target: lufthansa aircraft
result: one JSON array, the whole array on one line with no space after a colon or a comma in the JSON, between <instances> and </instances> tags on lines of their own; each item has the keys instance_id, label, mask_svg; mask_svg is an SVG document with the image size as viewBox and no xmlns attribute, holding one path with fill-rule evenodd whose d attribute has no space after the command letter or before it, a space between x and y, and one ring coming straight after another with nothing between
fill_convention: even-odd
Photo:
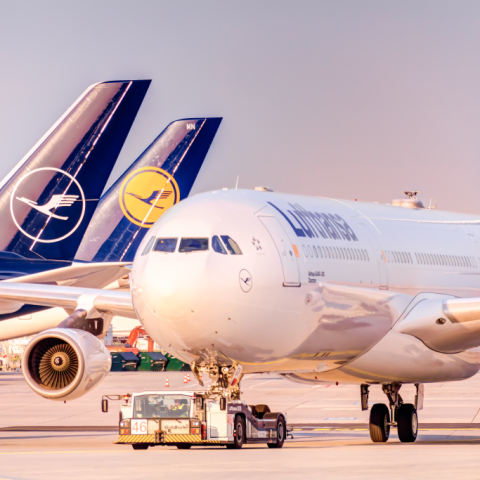
<instances>
[{"instance_id":1,"label":"lufthansa aircraft","mask_svg":"<svg viewBox=\"0 0 480 480\"><path fill-rule=\"evenodd\" d=\"M363 409L368 409L368 388L382 388L389 404L375 404L370 411L370 431L373 442L387 441L391 425L398 428L399 440L410 443L417 438L417 410L422 406L423 384L466 379L479 371L480 363L480 289L480 217L427 209L415 198L383 205L274 193L265 188L258 190L221 190L193 196L170 208L148 231L133 262L130 293L64 286L0 283L0 298L4 301L63 307L73 312L59 327L36 335L26 349L22 367L28 383L39 395L56 400L79 398L108 373L111 359L100 340L79 328L102 318L107 325L112 315L137 316L153 339L170 353L191 364L193 372L207 371L213 380L212 394L239 397L237 380L246 372L276 372L296 381L359 383ZM409 403L400 394L403 383L417 386L416 398Z\"/></svg>"},{"instance_id":2,"label":"lufthansa aircraft","mask_svg":"<svg viewBox=\"0 0 480 480\"><path fill-rule=\"evenodd\" d=\"M73 261L62 263L63 268L14 278L8 281L17 282L54 283L59 284L113 289L128 288L128 280L121 280L130 273L130 265L139 245L150 228L161 215L172 206L188 196L220 124L222 118L191 118L172 121L165 129L101 198ZM59 325L69 314L62 308L51 309L29 304L15 305L7 312L0 306L0 341L34 334ZM138 320L117 318L111 324L115 328L119 322L130 330L138 324ZM49 214L47 207L57 202L55 194L43 208ZM75 202L70 198L62 197L64 202Z\"/></svg>"}]
</instances>

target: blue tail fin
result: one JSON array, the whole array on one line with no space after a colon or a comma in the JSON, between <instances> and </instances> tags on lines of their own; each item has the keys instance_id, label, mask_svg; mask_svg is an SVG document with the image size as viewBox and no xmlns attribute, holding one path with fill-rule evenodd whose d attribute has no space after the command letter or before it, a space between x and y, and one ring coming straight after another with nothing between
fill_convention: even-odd
<instances>
[{"instance_id":1,"label":"blue tail fin","mask_svg":"<svg viewBox=\"0 0 480 480\"><path fill-rule=\"evenodd\" d=\"M13 253L30 259L73 260L110 174L149 86L151 80L106 82L93 85L81 96L14 169L0 185L0 251Z\"/></svg>"},{"instance_id":2,"label":"blue tail fin","mask_svg":"<svg viewBox=\"0 0 480 480\"><path fill-rule=\"evenodd\" d=\"M77 261L132 261L139 245L147 231L168 208L188 196L222 119L218 118L195 118L175 121L166 128L132 165L103 196L83 240L76 257Z\"/></svg>"}]
</instances>

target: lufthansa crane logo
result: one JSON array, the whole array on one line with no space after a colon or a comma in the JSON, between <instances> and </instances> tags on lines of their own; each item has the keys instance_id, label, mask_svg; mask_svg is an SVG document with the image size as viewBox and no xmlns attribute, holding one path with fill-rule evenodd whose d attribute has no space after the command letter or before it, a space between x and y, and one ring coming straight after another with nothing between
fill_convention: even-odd
<instances>
[{"instance_id":1,"label":"lufthansa crane logo","mask_svg":"<svg viewBox=\"0 0 480 480\"><path fill-rule=\"evenodd\" d=\"M179 188L173 176L161 168L155 167L144 167L134 171L127 176L122 185L120 190L119 199L120 206L125 216L134 224L144 228L150 228L160 217L163 213L180 200L180 193Z\"/></svg>"},{"instance_id":2,"label":"lufthansa crane logo","mask_svg":"<svg viewBox=\"0 0 480 480\"><path fill-rule=\"evenodd\" d=\"M72 235L84 218L86 204L84 192L78 180L70 174L63 170L51 167L43 167L31 171L20 178L14 188L10 197L10 208L13 221L19 230L27 237L37 242L44 243L53 243L58 242ZM38 217L29 217L32 209L42 214ZM46 194L47 198L40 200ZM38 200L32 200L35 195Z\"/></svg>"}]
</instances>

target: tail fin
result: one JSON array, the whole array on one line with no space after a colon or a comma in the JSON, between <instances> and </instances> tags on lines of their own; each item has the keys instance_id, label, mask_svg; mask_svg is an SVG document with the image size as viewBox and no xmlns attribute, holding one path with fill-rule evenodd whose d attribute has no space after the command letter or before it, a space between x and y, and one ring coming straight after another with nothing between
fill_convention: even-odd
<instances>
[{"instance_id":1,"label":"tail fin","mask_svg":"<svg viewBox=\"0 0 480 480\"><path fill-rule=\"evenodd\" d=\"M188 196L222 119L218 118L195 118L175 121L166 128L132 165L103 196L82 242L76 260L83 261L131 261L141 241L150 227L171 206Z\"/></svg>"},{"instance_id":2,"label":"tail fin","mask_svg":"<svg viewBox=\"0 0 480 480\"><path fill-rule=\"evenodd\" d=\"M84 234L98 203L99 199L150 84L150 80L135 81L119 81L99 83L89 87L58 121L20 162L0 185L0 250L29 258L56 260L73 260Z\"/></svg>"}]
</instances>

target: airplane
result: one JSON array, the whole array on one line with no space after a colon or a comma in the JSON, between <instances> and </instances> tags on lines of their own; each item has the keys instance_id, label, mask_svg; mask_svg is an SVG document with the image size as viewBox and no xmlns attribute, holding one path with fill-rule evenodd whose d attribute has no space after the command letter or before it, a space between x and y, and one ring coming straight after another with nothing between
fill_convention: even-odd
<instances>
[{"instance_id":1,"label":"airplane","mask_svg":"<svg viewBox=\"0 0 480 480\"><path fill-rule=\"evenodd\" d=\"M87 89L0 183L0 279L12 279L23 275L36 274L64 267L73 261L112 170L151 82L150 80L98 82Z\"/></svg>"},{"instance_id":2,"label":"airplane","mask_svg":"<svg viewBox=\"0 0 480 480\"><path fill-rule=\"evenodd\" d=\"M72 312L59 326L36 335L26 348L22 363L26 381L37 394L54 401L79 398L102 380L110 368L110 356L99 339L86 328L93 320L103 318L106 324L113 315L137 316L151 338L176 357L189 364L200 383L199 371L207 371L213 381L209 393L238 399L241 374L273 371L293 381L359 384L362 410L368 409L369 388L381 388L388 401L371 406L369 426L373 442L387 442L391 427L397 428L400 442L414 442L418 434L418 412L422 407L425 384L466 379L479 372L480 363L480 216L428 209L410 192L410 197L387 205L276 193L265 187L253 190L219 190L192 196L169 209L149 230L135 256L130 277L130 291L110 292L93 288L0 282L0 302L27 302L48 306L60 305ZM57 388L38 373L41 359L51 358L49 370L55 370L56 350L65 352L73 379L64 388ZM411 404L399 394L403 384L414 384L417 392Z\"/></svg>"},{"instance_id":3,"label":"airplane","mask_svg":"<svg viewBox=\"0 0 480 480\"><path fill-rule=\"evenodd\" d=\"M52 283L66 285L85 285L111 289L128 289L128 280L121 280L130 273L129 266L139 245L155 221L170 207L188 196L222 120L214 117L181 119L171 122L114 184L103 194L72 262L62 264L63 268L18 277L7 280L14 282ZM0 341L36 334L43 330L56 327L69 315L63 308L49 308L28 304L19 307L15 305L7 311L0 307ZM139 324L137 319L116 316L111 323L113 332L131 330ZM47 216L57 200L52 199L41 207ZM63 203L71 201L63 198L57 197ZM144 206L146 197L152 200ZM159 211L151 210L159 206Z\"/></svg>"}]
</instances>

